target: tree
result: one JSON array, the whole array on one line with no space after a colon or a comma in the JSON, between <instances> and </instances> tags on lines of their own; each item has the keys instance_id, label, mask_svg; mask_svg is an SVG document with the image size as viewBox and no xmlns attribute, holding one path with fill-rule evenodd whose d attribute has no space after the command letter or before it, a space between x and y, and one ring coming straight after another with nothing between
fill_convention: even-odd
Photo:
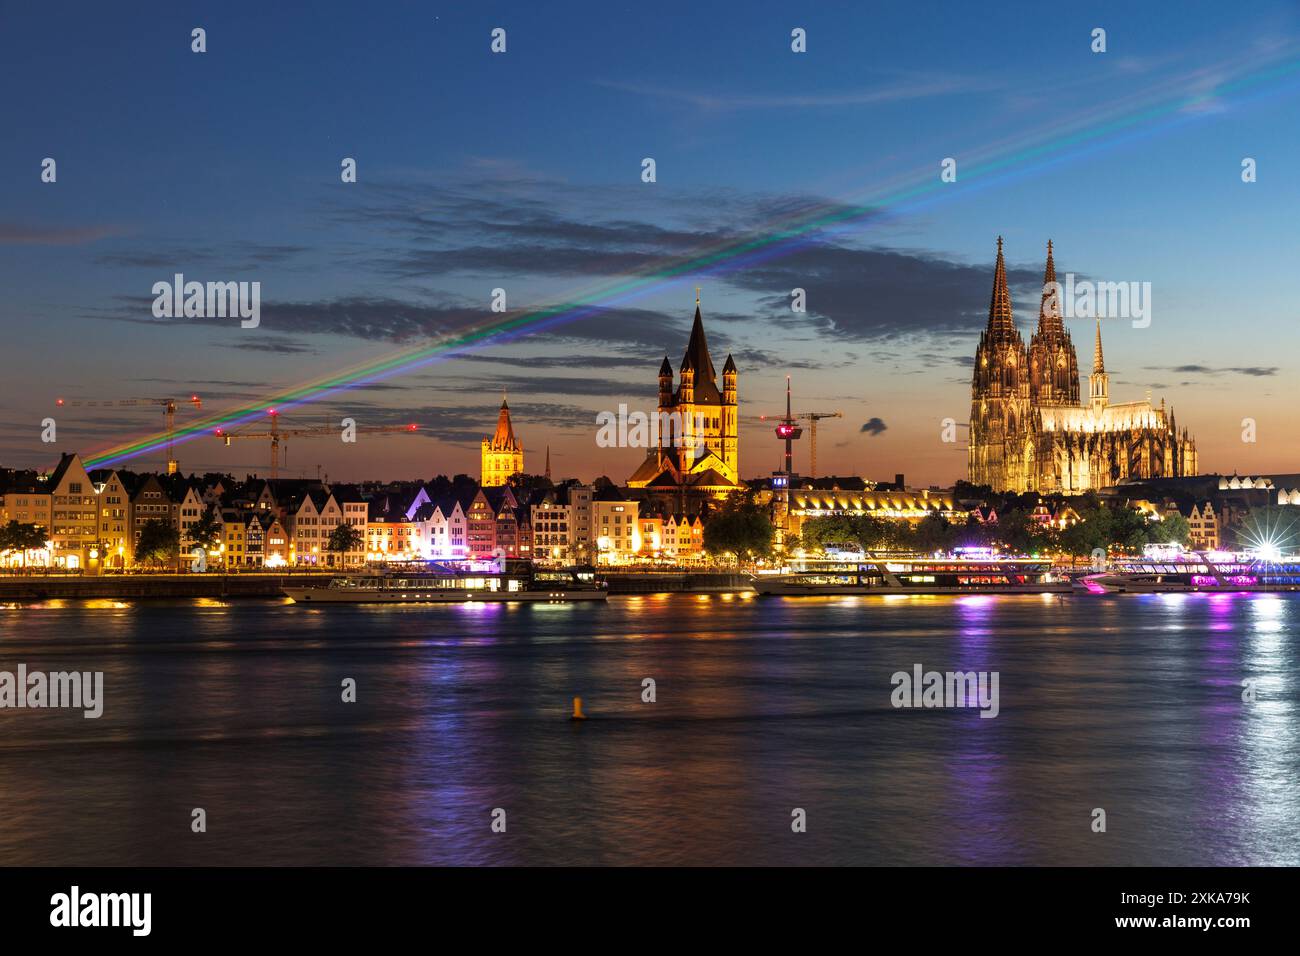
<instances>
[{"instance_id":1,"label":"tree","mask_svg":"<svg viewBox=\"0 0 1300 956\"><path fill-rule=\"evenodd\" d=\"M158 519L150 519L143 524L135 551L136 563L164 563L177 558L180 547L180 532L168 523Z\"/></svg>"},{"instance_id":2,"label":"tree","mask_svg":"<svg viewBox=\"0 0 1300 956\"><path fill-rule=\"evenodd\" d=\"M1189 521L1178 511L1170 511L1162 516L1160 521L1150 522L1147 527L1147 534L1149 542L1159 544L1174 543L1186 546L1190 542L1191 532Z\"/></svg>"},{"instance_id":3,"label":"tree","mask_svg":"<svg viewBox=\"0 0 1300 956\"><path fill-rule=\"evenodd\" d=\"M956 541L956 531L942 515L932 513L925 516L912 530L911 536L913 548L920 552L948 551Z\"/></svg>"},{"instance_id":4,"label":"tree","mask_svg":"<svg viewBox=\"0 0 1300 956\"><path fill-rule=\"evenodd\" d=\"M1080 516L1079 521L1063 530L1060 535L1060 544L1063 550L1075 557L1087 557L1097 550L1106 551L1111 540L1109 515L1106 509L1096 506L1091 508L1077 509Z\"/></svg>"},{"instance_id":5,"label":"tree","mask_svg":"<svg viewBox=\"0 0 1300 956\"><path fill-rule=\"evenodd\" d=\"M364 543L364 536L353 524L341 523L331 531L326 546L327 551L346 555L346 553L360 550Z\"/></svg>"},{"instance_id":6,"label":"tree","mask_svg":"<svg viewBox=\"0 0 1300 956\"><path fill-rule=\"evenodd\" d=\"M801 540L805 550L823 553L833 547L845 548L857 546L857 531L851 517L840 515L827 515L807 518L803 521L801 529Z\"/></svg>"},{"instance_id":7,"label":"tree","mask_svg":"<svg viewBox=\"0 0 1300 956\"><path fill-rule=\"evenodd\" d=\"M730 554L743 561L750 561L770 555L775 534L775 528L767 516L757 511L725 511L712 517L704 526L703 543L705 550L714 557Z\"/></svg>"},{"instance_id":8,"label":"tree","mask_svg":"<svg viewBox=\"0 0 1300 956\"><path fill-rule=\"evenodd\" d=\"M27 551L43 549L47 538L46 528L33 523L22 523L11 519L6 525L0 527L0 553L17 552L21 555L23 567L26 567Z\"/></svg>"},{"instance_id":9,"label":"tree","mask_svg":"<svg viewBox=\"0 0 1300 956\"><path fill-rule=\"evenodd\" d=\"M201 547L206 551L214 550L219 544L224 530L222 521L216 516L213 509L209 508L204 511L200 518L191 525L186 534L186 541L189 545Z\"/></svg>"}]
</instances>

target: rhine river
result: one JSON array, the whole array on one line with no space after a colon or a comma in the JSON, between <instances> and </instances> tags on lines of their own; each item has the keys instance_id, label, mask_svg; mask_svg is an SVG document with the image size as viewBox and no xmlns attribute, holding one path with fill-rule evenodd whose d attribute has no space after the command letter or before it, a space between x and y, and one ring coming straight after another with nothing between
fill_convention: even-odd
<instances>
[{"instance_id":1,"label":"rhine river","mask_svg":"<svg viewBox=\"0 0 1300 956\"><path fill-rule=\"evenodd\" d=\"M834 864L1219 865L1300 863L1300 596L1246 595L863 597L795 599L669 595L613 598L607 604L307 608L272 600L158 602L62 601L0 610L0 671L103 671L105 702L98 721L74 711L0 709L0 860L9 865ZM975 708L895 709L891 674L925 669L998 672L999 715L987 720ZM582 695L589 720L568 720L574 695ZM206 811L207 832L191 832L193 809ZM791 831L794 809L806 811L806 833ZM356 703L341 700L347 678L357 681ZM506 832L490 828L495 808L505 810ZM644 679L655 680L655 702L642 702ZM1106 833L1092 832L1097 808L1106 813ZM1243 701L1243 681L1253 681L1255 701Z\"/></svg>"}]
</instances>

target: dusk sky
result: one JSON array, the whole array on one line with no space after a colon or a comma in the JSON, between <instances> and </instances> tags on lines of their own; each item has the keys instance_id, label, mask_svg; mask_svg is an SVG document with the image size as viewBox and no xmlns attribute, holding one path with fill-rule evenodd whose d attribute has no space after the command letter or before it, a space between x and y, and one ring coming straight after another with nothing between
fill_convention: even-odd
<instances>
[{"instance_id":1,"label":"dusk sky","mask_svg":"<svg viewBox=\"0 0 1300 956\"><path fill-rule=\"evenodd\" d=\"M1058 274L1152 285L1151 325L1103 321L1112 402L1162 396L1196 436L1203 472L1296 472L1300 421L1286 410L1299 382L1300 308L1289 288L1300 249L1300 70L1300 4L1186 2L1177 18L1131 3L966 5L746 3L743 13L703 3L572 3L560 18L545 4L48 4L0 6L4 138L0 157L0 466L49 467L71 449L86 455L160 430L158 409L55 408L55 400L201 395L205 414L254 401L490 318L491 290L504 287L512 312L545 308L718 246L772 234L786 218L820 203L876 205L874 212L751 259L649 285L645 294L286 412L285 422L420 423L421 435L290 441L286 474L361 480L478 472L478 439L492 432L504 388L533 473L550 445L555 476L627 478L644 452L595 446L597 411L654 407L659 361L681 362L698 286L715 365L735 354L742 418L780 411L788 372L798 409L845 412L820 427L818 472L947 485L964 476L971 361L987 314L997 236L1004 236L1017 324L1027 341L1036 319L1047 239L1054 241ZM151 286L179 272L189 280L261 282L262 324L250 330L233 318L153 318ZM196 438L178 447L183 470L267 473L267 444ZM742 430L741 477L765 476L780 465L780 446L766 425ZM1094 323L1069 321L1087 391ZM935 188L944 157L958 159L958 181ZM939 440L946 417L963 424L957 444ZM122 464L136 470L160 468L160 451ZM57 418L58 443L41 443L41 419ZM343 158L357 159L358 182L340 182ZM807 289L808 313L790 311L794 287ZM191 53L192 28L207 30L207 53ZM494 27L507 30L507 52L489 50ZM793 28L807 30L807 53L791 52ZM41 182L43 158L57 160L57 182ZM1258 443L1241 441L1245 417L1257 420ZM642 183L642 158L655 158L657 182ZM1106 29L1107 52L1091 52L1093 28ZM999 164L994 175L962 175L985 160ZM1257 160L1257 182L1241 181L1245 157Z\"/></svg>"}]
</instances>

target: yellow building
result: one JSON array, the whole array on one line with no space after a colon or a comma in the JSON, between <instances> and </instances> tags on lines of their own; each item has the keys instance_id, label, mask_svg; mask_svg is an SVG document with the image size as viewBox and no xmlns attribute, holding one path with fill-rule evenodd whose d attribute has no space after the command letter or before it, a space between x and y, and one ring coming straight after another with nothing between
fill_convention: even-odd
<instances>
[{"instance_id":1,"label":"yellow building","mask_svg":"<svg viewBox=\"0 0 1300 956\"><path fill-rule=\"evenodd\" d=\"M65 454L47 483L53 499L51 538L53 543L52 562L54 566L72 569L89 567L93 556L97 567L101 557L98 545L99 532L98 499L95 488L78 455Z\"/></svg>"},{"instance_id":2,"label":"yellow building","mask_svg":"<svg viewBox=\"0 0 1300 956\"><path fill-rule=\"evenodd\" d=\"M496 431L490 438L483 438L481 445L481 487L498 487L506 484L511 476L524 472L524 448L514 434L507 401L503 400L499 413Z\"/></svg>"},{"instance_id":3,"label":"yellow building","mask_svg":"<svg viewBox=\"0 0 1300 956\"><path fill-rule=\"evenodd\" d=\"M105 550L103 567L122 570L134 563L134 536L131 531L130 510L130 495L118 471L108 471L94 484L98 493L99 515L99 543Z\"/></svg>"},{"instance_id":4,"label":"yellow building","mask_svg":"<svg viewBox=\"0 0 1300 956\"><path fill-rule=\"evenodd\" d=\"M52 525L52 514L53 496L46 485L34 482L20 482L0 490L0 525L13 521L23 524L32 524L41 527L48 541ZM49 557L48 548L25 553L14 551L0 557L13 566L36 566L48 563Z\"/></svg>"},{"instance_id":5,"label":"yellow building","mask_svg":"<svg viewBox=\"0 0 1300 956\"><path fill-rule=\"evenodd\" d=\"M612 490L598 495L593 504L593 523L596 531L597 561L603 564L620 564L631 560L641 548L641 539L638 523L639 502L618 497L617 492Z\"/></svg>"},{"instance_id":6,"label":"yellow building","mask_svg":"<svg viewBox=\"0 0 1300 956\"><path fill-rule=\"evenodd\" d=\"M925 489L919 491L879 490L850 491L835 489L798 488L790 490L790 533L799 535L804 520L811 517L868 515L883 519L914 524L931 515L938 515L951 522L964 522L968 514L954 500L950 492L938 492Z\"/></svg>"}]
</instances>

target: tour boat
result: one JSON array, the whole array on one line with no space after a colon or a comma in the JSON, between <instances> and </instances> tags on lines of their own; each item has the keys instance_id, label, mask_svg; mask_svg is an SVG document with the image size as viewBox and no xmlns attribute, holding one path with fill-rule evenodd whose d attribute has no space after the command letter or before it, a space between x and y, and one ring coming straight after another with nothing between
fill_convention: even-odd
<instances>
[{"instance_id":1,"label":"tour boat","mask_svg":"<svg viewBox=\"0 0 1300 956\"><path fill-rule=\"evenodd\" d=\"M602 601L607 599L606 584L589 568L552 569L529 567L526 562L512 562L503 570L474 570L447 564L431 563L414 570L387 570L382 573L363 573L335 577L324 587L285 586L283 592L296 603L307 604L346 603L417 603L546 602Z\"/></svg>"},{"instance_id":2,"label":"tour boat","mask_svg":"<svg viewBox=\"0 0 1300 956\"><path fill-rule=\"evenodd\" d=\"M1075 584L1066 576L1054 570L1051 559L994 556L958 552L952 556L857 558L846 560L805 561L796 569L754 576L754 588L761 595L798 596L802 595L911 594L942 594L999 592L1022 593L1072 592Z\"/></svg>"},{"instance_id":3,"label":"tour boat","mask_svg":"<svg viewBox=\"0 0 1300 956\"><path fill-rule=\"evenodd\" d=\"M1120 561L1103 571L1083 576L1082 585L1094 593L1217 592L1300 591L1300 558L1216 551L1186 552L1177 551L1162 554L1150 552L1139 559Z\"/></svg>"}]
</instances>

